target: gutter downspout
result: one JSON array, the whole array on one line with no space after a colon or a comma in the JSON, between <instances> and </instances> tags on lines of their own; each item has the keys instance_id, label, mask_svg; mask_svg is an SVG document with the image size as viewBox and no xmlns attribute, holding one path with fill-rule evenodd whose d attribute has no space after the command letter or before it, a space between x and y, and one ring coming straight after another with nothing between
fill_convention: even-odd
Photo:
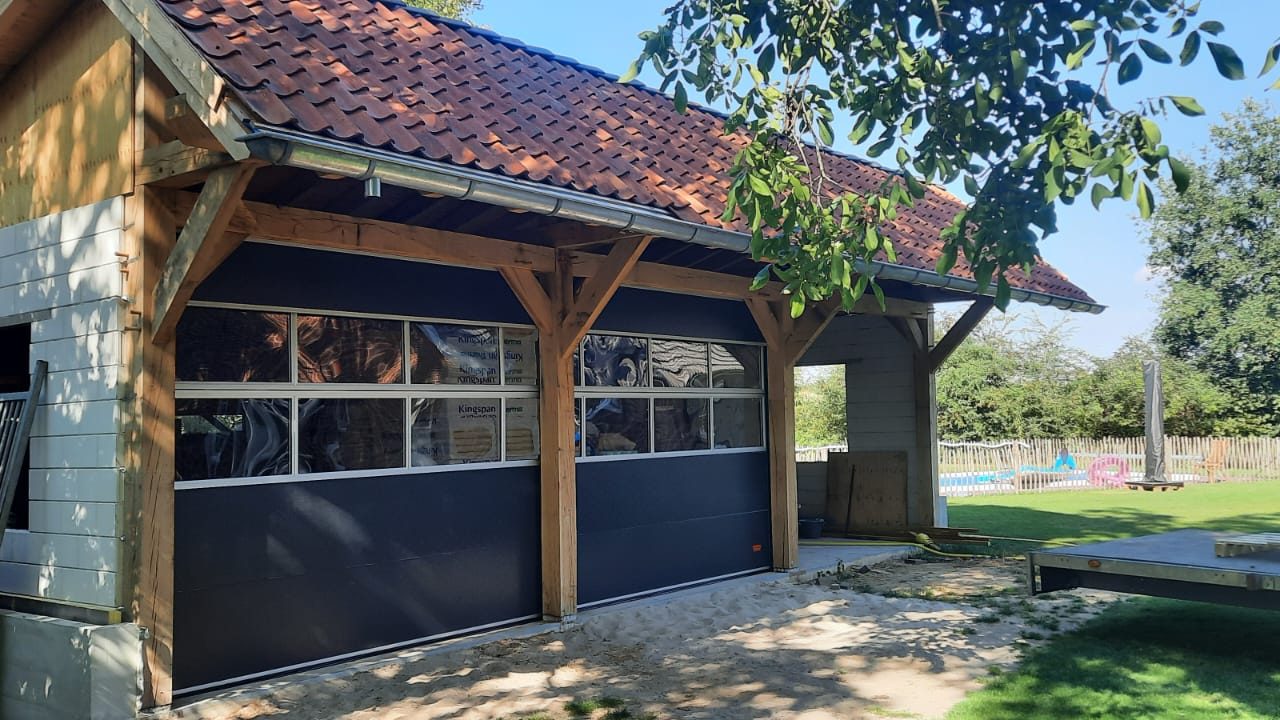
<instances>
[{"instance_id":1,"label":"gutter downspout","mask_svg":"<svg viewBox=\"0 0 1280 720\"><path fill-rule=\"evenodd\" d=\"M241 138L253 157L273 164L366 181L374 178L395 186L601 226L742 253L749 253L750 235L678 219L647 207L439 162L400 155L266 126L256 126L251 134ZM854 268L878 278L978 295L994 296L994 287L979 294L976 281L950 276L940 276L935 272L876 261L869 264L858 259ZM1039 292L1013 288L1011 299L1078 312L1101 313L1105 306Z\"/></svg>"}]
</instances>

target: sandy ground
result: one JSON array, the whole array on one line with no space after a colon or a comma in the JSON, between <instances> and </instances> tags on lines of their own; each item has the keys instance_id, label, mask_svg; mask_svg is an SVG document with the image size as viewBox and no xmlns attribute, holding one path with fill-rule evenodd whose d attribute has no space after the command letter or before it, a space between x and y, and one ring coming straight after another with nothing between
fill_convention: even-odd
<instances>
[{"instance_id":1,"label":"sandy ground","mask_svg":"<svg viewBox=\"0 0 1280 720\"><path fill-rule=\"evenodd\" d=\"M278 687L264 697L201 703L197 717L341 720L511 719L612 718L771 718L817 720L832 718L939 717L988 676L1014 667L1023 649L1054 633L1074 627L1116 597L1105 593L1075 592L1030 599L1022 595L1022 562L999 560L935 562L908 561L826 575L813 584L739 583L584 615L572 629L441 652L411 660L392 660L344 677ZM612 708L592 710L589 703L601 701Z\"/></svg>"}]
</instances>

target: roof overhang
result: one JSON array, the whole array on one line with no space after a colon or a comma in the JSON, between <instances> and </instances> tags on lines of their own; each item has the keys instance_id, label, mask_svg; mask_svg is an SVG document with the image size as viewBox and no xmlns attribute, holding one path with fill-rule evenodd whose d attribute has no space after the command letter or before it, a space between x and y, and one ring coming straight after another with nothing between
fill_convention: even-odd
<instances>
[{"instance_id":1,"label":"roof overhang","mask_svg":"<svg viewBox=\"0 0 1280 720\"><path fill-rule=\"evenodd\" d=\"M258 125L242 139L252 156L272 164L367 181L381 182L417 191L468 200L631 233L657 236L719 249L749 253L750 235L677 218L641 205L555 187L449 164L317 137L280 128ZM867 271L874 277L977 296L994 296L993 286L980 292L976 281L890 263L858 261L856 270ZM1011 299L1077 312L1100 313L1106 306L1036 291L1012 288Z\"/></svg>"}]
</instances>

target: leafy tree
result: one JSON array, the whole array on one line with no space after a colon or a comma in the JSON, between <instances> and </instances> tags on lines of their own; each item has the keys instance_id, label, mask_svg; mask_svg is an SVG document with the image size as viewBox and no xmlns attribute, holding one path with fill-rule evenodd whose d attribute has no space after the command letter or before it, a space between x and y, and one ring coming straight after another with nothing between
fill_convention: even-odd
<instances>
[{"instance_id":1,"label":"leafy tree","mask_svg":"<svg viewBox=\"0 0 1280 720\"><path fill-rule=\"evenodd\" d=\"M482 8L483 0L402 0L405 4L425 9L442 16L461 19L467 19L475 12Z\"/></svg>"},{"instance_id":2,"label":"leafy tree","mask_svg":"<svg viewBox=\"0 0 1280 720\"><path fill-rule=\"evenodd\" d=\"M1079 434L1089 437L1135 437L1144 435L1145 395L1144 362L1154 359L1160 359L1165 408L1165 432L1170 435L1197 437L1216 435L1251 434L1256 428L1236 417L1231 395L1206 374L1183 361L1163 355L1159 348L1147 340L1132 337L1110 357L1099 361L1094 369L1077 384L1074 394L1081 402Z\"/></svg>"},{"instance_id":3,"label":"leafy tree","mask_svg":"<svg viewBox=\"0 0 1280 720\"><path fill-rule=\"evenodd\" d=\"M1145 217L1155 205L1151 183L1165 167L1179 188L1187 183L1187 170L1163 145L1157 117L1170 107L1190 116L1204 113L1194 98L1183 96L1157 97L1130 109L1118 109L1107 99L1107 84L1135 82L1147 62L1191 64L1205 47L1223 77L1243 78L1243 63L1230 47L1217 41L1222 23L1196 20L1199 2L1175 0L676 0L657 29L640 34L645 48L623 79L631 79L646 65L653 65L682 112L694 92L729 109L728 130L747 136L734 165L725 219L740 213L751 226L753 256L771 263L755 280L760 285L776 274L791 293L791 314L801 314L807 302L839 294L848 308L867 288L882 294L864 271L879 256L895 259L885 231L903 206L924 195L923 183L961 181L974 202L942 233L947 245L937 269L944 275L963 253L983 289L994 282L1000 308L1010 299L1006 270L1029 267L1038 257L1037 241L1055 231L1055 206L1087 195L1096 206L1112 196L1135 202ZM824 172L821 155L807 148L832 146L836 113L851 118L850 142L875 158L896 147L894 174L873 192L855 192Z\"/></svg>"},{"instance_id":4,"label":"leafy tree","mask_svg":"<svg viewBox=\"0 0 1280 720\"><path fill-rule=\"evenodd\" d=\"M1149 222L1150 265L1165 278L1168 291L1161 304L1156 340L1170 355L1185 359L1210 375L1223 387L1233 392L1244 416L1253 413L1274 434L1280 431L1280 289L1280 121L1269 107L1250 100L1211 129L1211 155L1203 162L1189 165L1189 189L1163 203Z\"/></svg>"},{"instance_id":5,"label":"leafy tree","mask_svg":"<svg viewBox=\"0 0 1280 720\"><path fill-rule=\"evenodd\" d=\"M796 389L796 442L799 447L816 447L843 444L847 441L847 425L845 375L844 365L809 369L806 374L797 378Z\"/></svg>"}]
</instances>

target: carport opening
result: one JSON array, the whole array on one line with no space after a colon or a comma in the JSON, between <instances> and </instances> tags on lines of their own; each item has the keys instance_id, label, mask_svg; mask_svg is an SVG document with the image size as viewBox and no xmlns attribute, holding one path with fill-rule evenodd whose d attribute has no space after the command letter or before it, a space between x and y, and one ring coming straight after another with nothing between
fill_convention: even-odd
<instances>
[{"instance_id":1,"label":"carport opening","mask_svg":"<svg viewBox=\"0 0 1280 720\"><path fill-rule=\"evenodd\" d=\"M14 392L27 392L30 386L30 356L31 324L19 324L0 328L0 394ZM29 529L29 451L24 451L14 500L5 526L9 529Z\"/></svg>"}]
</instances>

